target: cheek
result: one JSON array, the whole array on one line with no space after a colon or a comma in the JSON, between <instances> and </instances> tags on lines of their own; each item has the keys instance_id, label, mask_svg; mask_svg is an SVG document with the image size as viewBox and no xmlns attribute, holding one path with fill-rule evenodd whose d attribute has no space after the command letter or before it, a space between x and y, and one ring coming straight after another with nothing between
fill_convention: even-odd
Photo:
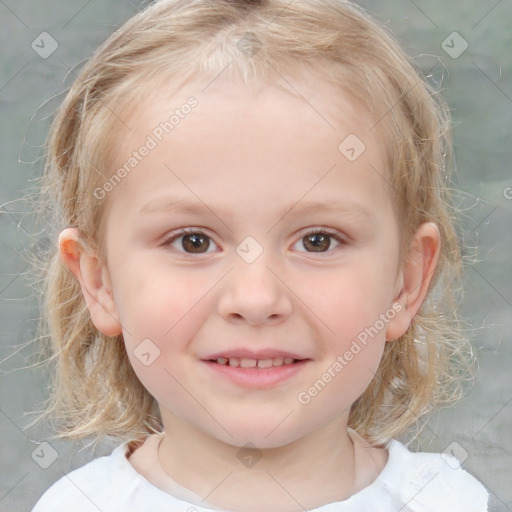
<instances>
[{"instance_id":1,"label":"cheek","mask_svg":"<svg viewBox=\"0 0 512 512\"><path fill-rule=\"evenodd\" d=\"M125 304L124 313L128 327L123 333L125 344L132 366L140 381L152 396L161 404L173 403L172 409L177 414L185 413L190 407L190 397L187 391L188 387L187 383L195 362L192 343L206 316L207 301L203 300L205 292L205 284L194 286L190 283L185 287L175 281L173 287L152 286L148 285L140 287L135 299Z\"/></svg>"},{"instance_id":2,"label":"cheek","mask_svg":"<svg viewBox=\"0 0 512 512\"><path fill-rule=\"evenodd\" d=\"M322 373L314 376L311 382L305 383L303 403L313 399L316 403L318 414L328 414L328 411L345 410L360 396L377 373L386 341L386 321L390 320L394 313L387 314L390 310L390 299L389 274L382 273L387 269L379 268L374 261L361 258L358 262L336 270L336 272L316 280L316 285L302 290L303 295L308 293L308 304L316 315L310 317L315 324L314 331L319 334L319 339L323 349Z\"/></svg>"},{"instance_id":3,"label":"cheek","mask_svg":"<svg viewBox=\"0 0 512 512\"><path fill-rule=\"evenodd\" d=\"M338 354L325 365L321 374L308 383L304 387L297 395L296 399L300 407L316 418L320 422L327 422L341 415L348 415L353 404L364 392L377 372L385 342L374 340L368 346L352 345L344 352Z\"/></svg>"},{"instance_id":4,"label":"cheek","mask_svg":"<svg viewBox=\"0 0 512 512\"><path fill-rule=\"evenodd\" d=\"M123 329L123 336L127 352L133 368L142 383L155 398L159 398L164 392L178 398L183 391L179 384L186 377L188 364L192 363L193 354L190 350L190 345L208 314L208 292L212 286L209 280L186 277L177 278L175 273L168 275L161 271L153 273L148 271L143 274L132 274L133 278L116 281L115 292L118 311ZM120 268L119 276L131 274Z\"/></svg>"},{"instance_id":5,"label":"cheek","mask_svg":"<svg viewBox=\"0 0 512 512\"><path fill-rule=\"evenodd\" d=\"M328 339L332 340L337 350L341 350L367 328L376 325L378 330L385 334L382 323L378 321L381 315L387 311L390 307L391 286L385 273L385 269L379 268L372 262L362 260L357 263L338 268L334 271L321 276L317 275L307 284L301 286L300 296L306 298L305 303L316 317L318 326Z\"/></svg>"},{"instance_id":6,"label":"cheek","mask_svg":"<svg viewBox=\"0 0 512 512\"><path fill-rule=\"evenodd\" d=\"M183 339L184 331L196 325L203 312L203 303L212 285L209 281L214 278L205 279L191 278L187 273L171 272L165 268L164 272L147 270L129 279L121 281L116 289L116 301L121 322L128 332L129 343L136 343L138 338L142 337L153 338L162 343L161 350L165 350L165 345L169 343L174 339ZM181 331L182 335L177 337L176 334Z\"/></svg>"},{"instance_id":7,"label":"cheek","mask_svg":"<svg viewBox=\"0 0 512 512\"><path fill-rule=\"evenodd\" d=\"M385 345L386 322L381 318L385 318L388 294L384 293L385 287L380 290L376 290L376 284L382 281L382 276L368 267L355 272L351 266L350 271L321 281L321 285L309 296L316 315L314 331L318 334L318 344L324 348L319 372L311 377L297 396L297 400L301 406L308 407L319 418L326 421L341 413L348 413L351 406L365 390L377 372Z\"/></svg>"}]
</instances>

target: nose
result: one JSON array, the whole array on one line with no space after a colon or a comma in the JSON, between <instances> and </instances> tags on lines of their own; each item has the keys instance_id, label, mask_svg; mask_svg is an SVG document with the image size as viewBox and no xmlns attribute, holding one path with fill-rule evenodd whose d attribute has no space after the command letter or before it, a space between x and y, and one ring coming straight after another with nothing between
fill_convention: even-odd
<instances>
[{"instance_id":1,"label":"nose","mask_svg":"<svg viewBox=\"0 0 512 512\"><path fill-rule=\"evenodd\" d=\"M255 325L272 323L277 324L281 323L289 317L293 308L289 290L275 271L271 271L263 260L249 264L243 262L235 267L226 278L218 303L218 312L226 321L244 323Z\"/></svg>"}]
</instances>

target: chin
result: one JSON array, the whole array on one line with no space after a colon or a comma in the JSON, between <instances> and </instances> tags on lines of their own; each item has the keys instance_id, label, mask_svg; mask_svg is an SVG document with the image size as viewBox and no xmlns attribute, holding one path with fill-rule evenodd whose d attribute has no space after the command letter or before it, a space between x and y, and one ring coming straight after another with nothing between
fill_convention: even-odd
<instances>
[{"instance_id":1,"label":"chin","mask_svg":"<svg viewBox=\"0 0 512 512\"><path fill-rule=\"evenodd\" d=\"M245 447L249 444L261 449L270 449L282 447L302 437L307 432L302 432L295 426L290 424L284 425L287 421L285 416L281 415L278 417L274 417L263 419L260 417L245 417L236 422L233 421L221 423L229 433L229 435L223 428L216 428L214 432L206 432L210 435L227 444L241 448Z\"/></svg>"}]
</instances>

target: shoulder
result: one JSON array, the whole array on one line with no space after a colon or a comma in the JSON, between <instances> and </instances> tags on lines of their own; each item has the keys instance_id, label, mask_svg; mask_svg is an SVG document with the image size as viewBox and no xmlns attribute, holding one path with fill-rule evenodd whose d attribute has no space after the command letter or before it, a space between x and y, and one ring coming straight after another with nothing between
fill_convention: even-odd
<instances>
[{"instance_id":1,"label":"shoulder","mask_svg":"<svg viewBox=\"0 0 512 512\"><path fill-rule=\"evenodd\" d=\"M124 455L125 444L116 448L111 455L98 458L79 468L65 475L56 482L45 492L36 505L32 512L58 511L72 508L77 511L97 510L96 502L102 500L102 495L115 484L120 475L115 473L120 465L122 470L122 459Z\"/></svg>"},{"instance_id":2,"label":"shoulder","mask_svg":"<svg viewBox=\"0 0 512 512\"><path fill-rule=\"evenodd\" d=\"M115 449L110 456L100 457L77 469L65 475L56 482L46 491L33 508L32 512L94 512L99 510L124 512L146 509L140 505L153 506L152 510L158 510L168 508L172 497L155 488L137 473L125 457L126 449L126 443Z\"/></svg>"},{"instance_id":3,"label":"shoulder","mask_svg":"<svg viewBox=\"0 0 512 512\"><path fill-rule=\"evenodd\" d=\"M487 512L488 492L478 480L462 468L459 461L451 455L434 453L412 453L404 445L397 441L392 441L389 446L389 456L388 463L381 475L382 482L399 495L407 510L414 512L434 511L467 512Z\"/></svg>"}]
</instances>

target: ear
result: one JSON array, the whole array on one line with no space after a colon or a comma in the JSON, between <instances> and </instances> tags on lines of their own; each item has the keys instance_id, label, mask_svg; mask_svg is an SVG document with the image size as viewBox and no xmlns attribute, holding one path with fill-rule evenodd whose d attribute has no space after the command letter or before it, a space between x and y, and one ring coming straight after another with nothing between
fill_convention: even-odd
<instances>
[{"instance_id":1,"label":"ear","mask_svg":"<svg viewBox=\"0 0 512 512\"><path fill-rule=\"evenodd\" d=\"M91 320L99 331L108 336L117 336L122 330L113 296L109 273L106 264L101 261L95 249L86 246L80 239L78 228L65 228L59 236L59 251L62 260L78 281L91 316Z\"/></svg>"},{"instance_id":2,"label":"ear","mask_svg":"<svg viewBox=\"0 0 512 512\"><path fill-rule=\"evenodd\" d=\"M402 286L400 292L393 302L397 304L393 308L398 314L387 324L386 333L386 341L393 341L404 335L424 301L438 261L440 250L440 235L438 227L432 222L420 224L413 237L402 273Z\"/></svg>"}]
</instances>

